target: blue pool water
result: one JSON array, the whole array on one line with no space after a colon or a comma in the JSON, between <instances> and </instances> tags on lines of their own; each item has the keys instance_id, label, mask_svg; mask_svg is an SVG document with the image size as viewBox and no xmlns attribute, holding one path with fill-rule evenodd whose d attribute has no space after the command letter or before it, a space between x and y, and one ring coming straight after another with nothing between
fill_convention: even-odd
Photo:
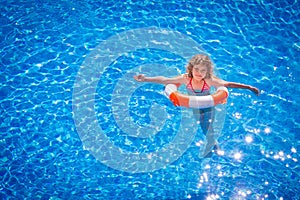
<instances>
[{"instance_id":1,"label":"blue pool water","mask_svg":"<svg viewBox=\"0 0 300 200\"><path fill-rule=\"evenodd\" d=\"M300 139L299 113L300 5L298 0L202 1L137 1L133 0L119 1L94 1L90 0L74 1L1 1L0 8L0 68L1 135L0 140L0 199L295 199L300 199L300 167L299 163ZM140 84L133 81L132 76L139 73L150 75L175 75L185 72L185 65L189 56L198 51L209 53L215 64L216 72L222 79L253 85L261 89L261 95L257 96L246 90L230 89L230 96L226 105L220 109L225 118L218 122L218 140L225 155L201 159L197 157L204 141L201 131L194 130L197 125L187 114L190 110L175 108L163 94L164 86L153 84ZM170 144L179 138L178 142L172 150Z\"/></svg>"}]
</instances>

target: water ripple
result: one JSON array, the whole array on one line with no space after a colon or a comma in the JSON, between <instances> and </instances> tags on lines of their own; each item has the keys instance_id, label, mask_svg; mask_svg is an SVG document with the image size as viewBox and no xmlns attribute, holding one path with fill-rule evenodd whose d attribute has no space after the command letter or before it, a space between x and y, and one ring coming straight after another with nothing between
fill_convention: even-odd
<instances>
[{"instance_id":1,"label":"water ripple","mask_svg":"<svg viewBox=\"0 0 300 200\"><path fill-rule=\"evenodd\" d=\"M7 1L0 6L1 16L0 53L0 108L1 120L0 124L1 138L0 175L2 179L0 194L1 199L11 198L15 199L34 198L49 199L53 198L66 199L155 199L281 199L299 198L299 121L298 116L299 32L299 1L249 1L245 2L189 1L184 2L167 1L163 3L152 1L139 2L131 1L87 1L69 2ZM142 28L150 26L171 29L187 35L199 43L212 56L221 78L232 81L238 81L259 87L263 93L258 97L245 90L231 89L227 107L226 123L219 140L224 156L213 156L208 159L200 160L197 156L203 140L200 130L196 137L197 141L174 163L163 169L153 172L134 175L114 170L98 162L85 148L80 140L73 121L72 104L72 93L76 74L85 57L101 42L118 33L136 28ZM166 125L169 131L158 133L155 140L134 139L121 132L117 132L116 124L110 123L109 108L105 105L110 105L109 96L103 92L109 90L113 81L125 70L136 64L134 59L130 60L131 53L126 59L120 60L121 66L115 63L115 69L99 83L106 88L99 87L97 92L104 95L96 98L100 116L108 115L100 123L108 127L107 135L119 145L129 150L151 152L169 142L174 136L172 130L176 125L170 120ZM159 99L161 94L148 94L152 91L164 89L148 85L138 90L130 101L133 109L129 116L139 119L141 124L148 124L150 119L149 112L137 105L147 105L152 98ZM166 55L162 53L158 59L161 63L168 63L183 72L185 63L172 57L165 60ZM154 53L135 54L136 58L151 59ZM144 99L137 98L141 93Z\"/></svg>"}]
</instances>

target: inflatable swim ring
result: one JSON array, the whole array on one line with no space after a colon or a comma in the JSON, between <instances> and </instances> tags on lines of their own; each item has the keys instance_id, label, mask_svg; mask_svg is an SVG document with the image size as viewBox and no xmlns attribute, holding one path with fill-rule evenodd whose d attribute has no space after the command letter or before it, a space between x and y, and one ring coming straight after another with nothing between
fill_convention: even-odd
<instances>
[{"instance_id":1,"label":"inflatable swim ring","mask_svg":"<svg viewBox=\"0 0 300 200\"><path fill-rule=\"evenodd\" d=\"M207 108L215 106L219 104L223 104L226 103L229 93L227 88L223 86L222 86L215 88L217 89L215 93L211 95L201 96L191 96L179 93L177 90L177 86L174 84L169 84L165 86L165 92L166 94L175 106L181 106L189 108Z\"/></svg>"}]
</instances>

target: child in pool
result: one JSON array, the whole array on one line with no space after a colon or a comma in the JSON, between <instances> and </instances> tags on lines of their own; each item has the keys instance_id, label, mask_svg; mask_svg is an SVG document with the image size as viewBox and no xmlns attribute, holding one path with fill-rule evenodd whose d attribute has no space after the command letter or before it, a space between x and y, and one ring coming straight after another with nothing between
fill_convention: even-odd
<instances>
[{"instance_id":1,"label":"child in pool","mask_svg":"<svg viewBox=\"0 0 300 200\"><path fill-rule=\"evenodd\" d=\"M184 84L186 88L189 95L193 95L202 96L210 94L210 87L215 87L224 86L230 88L234 88L249 89L257 95L259 95L259 90L255 87L252 86L234 82L228 82L224 80L217 78L213 73L213 64L211 60L207 55L202 54L198 54L193 56L189 62L186 67L188 73L173 78L169 78L162 76L151 77L147 77L142 74L133 77L135 80L141 82L150 82L162 84L175 84L180 85ZM205 157L211 153L213 149L218 150L219 148L217 142L214 137L213 123L215 110L213 106L212 108L198 109L193 109L193 113L196 119L196 120L200 122L201 128L207 139L207 143L204 152L200 157Z\"/></svg>"}]
</instances>

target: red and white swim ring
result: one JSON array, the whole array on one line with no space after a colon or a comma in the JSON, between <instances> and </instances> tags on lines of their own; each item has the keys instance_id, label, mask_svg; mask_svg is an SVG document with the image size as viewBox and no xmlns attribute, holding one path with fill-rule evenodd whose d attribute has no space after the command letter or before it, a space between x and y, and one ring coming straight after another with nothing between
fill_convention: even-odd
<instances>
[{"instance_id":1,"label":"red and white swim ring","mask_svg":"<svg viewBox=\"0 0 300 200\"><path fill-rule=\"evenodd\" d=\"M182 94L177 91L177 86L174 84L169 84L165 86L165 92L166 94L175 106L180 106L190 108L207 108L215 106L219 104L225 104L229 95L228 89L226 87L222 86L216 88L216 92L215 93L211 95L201 96L193 96Z\"/></svg>"}]
</instances>

